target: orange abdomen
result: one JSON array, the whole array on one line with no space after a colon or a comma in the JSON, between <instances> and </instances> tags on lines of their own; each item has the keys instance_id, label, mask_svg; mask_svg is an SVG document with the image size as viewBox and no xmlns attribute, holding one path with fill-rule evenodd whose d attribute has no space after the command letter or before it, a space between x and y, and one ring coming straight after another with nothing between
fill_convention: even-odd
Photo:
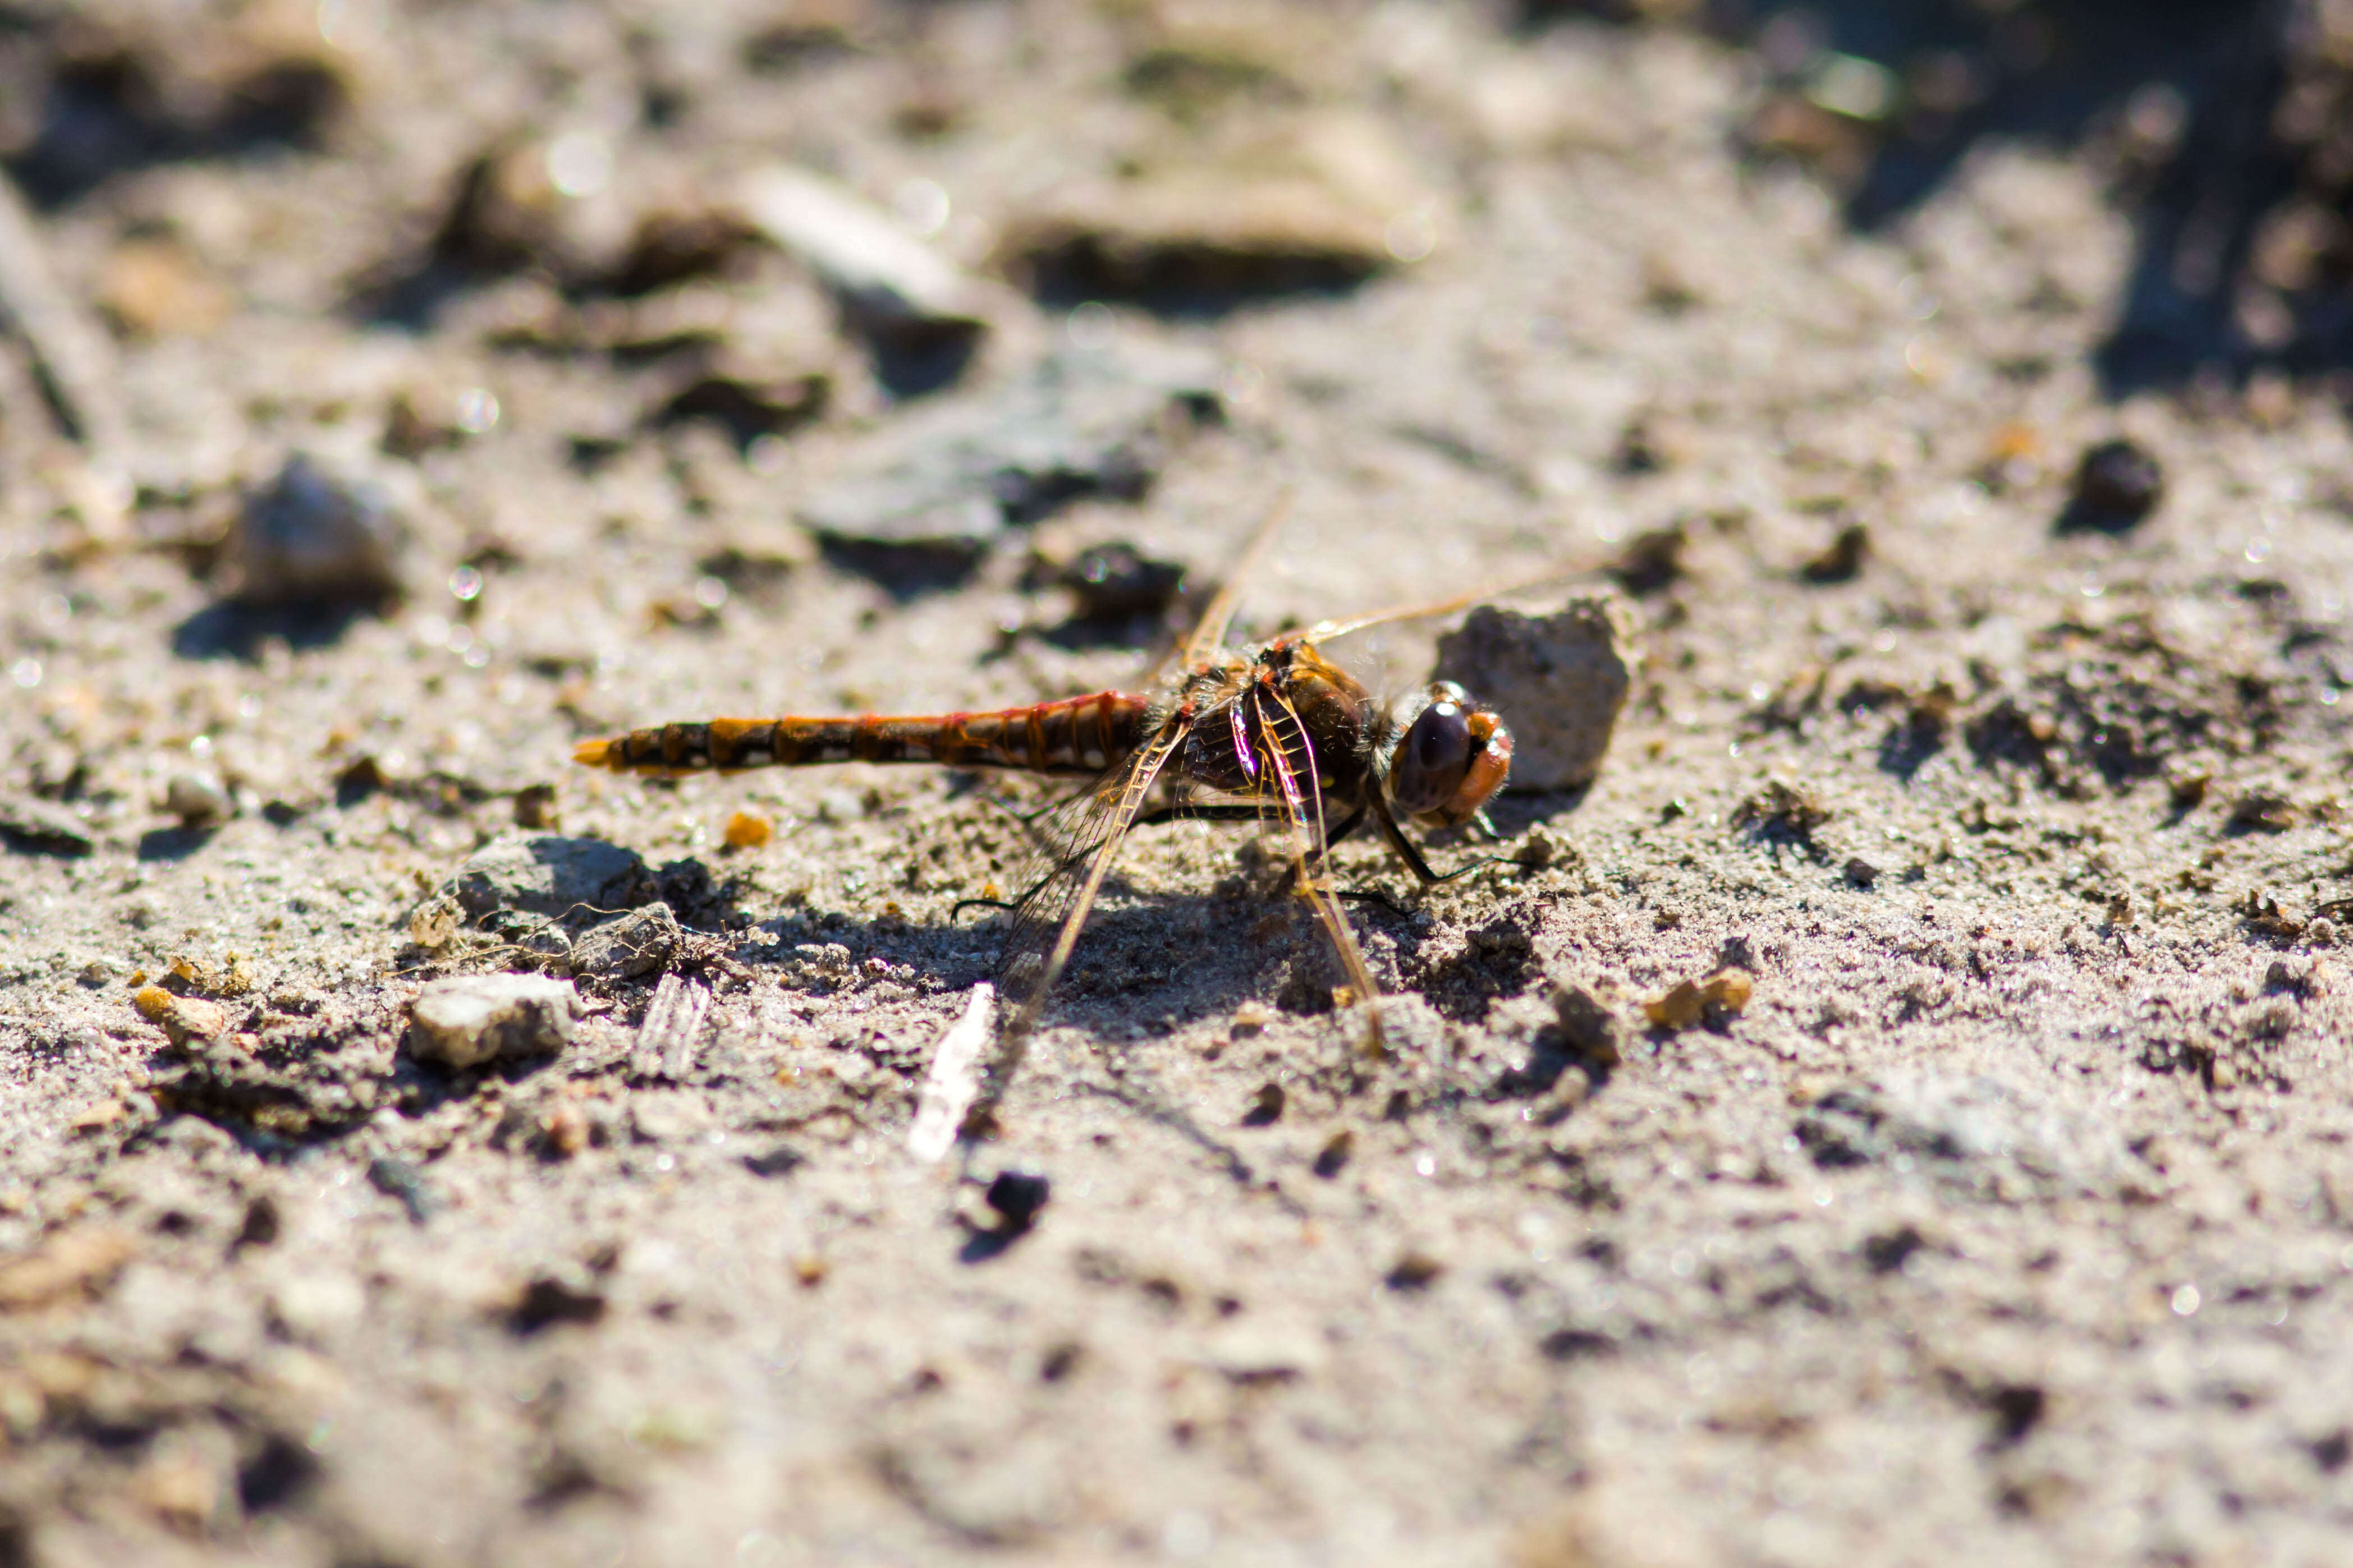
<instances>
[{"instance_id":1,"label":"orange abdomen","mask_svg":"<svg viewBox=\"0 0 2353 1568\"><path fill-rule=\"evenodd\" d=\"M584 742L575 750L575 762L621 772L670 774L769 766L802 766L849 761L927 763L963 767L1002 767L1045 773L1097 773L1136 748L1147 709L1145 698L1123 692L1106 691L991 712L914 716L788 717L773 720L723 719L639 729L614 738Z\"/></svg>"}]
</instances>

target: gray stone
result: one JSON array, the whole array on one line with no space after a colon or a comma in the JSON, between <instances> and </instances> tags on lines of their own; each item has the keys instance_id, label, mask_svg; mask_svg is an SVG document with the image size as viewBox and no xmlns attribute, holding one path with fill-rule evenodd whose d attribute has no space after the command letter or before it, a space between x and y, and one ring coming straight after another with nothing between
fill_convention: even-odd
<instances>
[{"instance_id":1,"label":"gray stone","mask_svg":"<svg viewBox=\"0 0 2353 1568\"><path fill-rule=\"evenodd\" d=\"M229 554L237 574L238 600L253 605L282 606L364 604L393 596L402 587L397 562L406 530L384 496L373 488L332 476L306 454L295 453L269 485L249 496L241 510L229 541Z\"/></svg>"},{"instance_id":2,"label":"gray stone","mask_svg":"<svg viewBox=\"0 0 2353 1568\"><path fill-rule=\"evenodd\" d=\"M610 980L637 980L662 972L678 952L685 934L667 903L655 902L617 920L606 921L583 933L571 946L571 964L575 974Z\"/></svg>"},{"instance_id":3,"label":"gray stone","mask_svg":"<svg viewBox=\"0 0 2353 1568\"><path fill-rule=\"evenodd\" d=\"M0 844L19 851L68 856L88 855L96 848L96 839L87 826L69 810L31 796L0 795Z\"/></svg>"},{"instance_id":4,"label":"gray stone","mask_svg":"<svg viewBox=\"0 0 2353 1568\"><path fill-rule=\"evenodd\" d=\"M632 851L599 840L543 835L500 839L483 847L463 864L450 887L461 908L476 921L500 910L512 910L559 918L608 913L646 904L655 897L653 879L643 859Z\"/></svg>"},{"instance_id":5,"label":"gray stone","mask_svg":"<svg viewBox=\"0 0 2353 1568\"><path fill-rule=\"evenodd\" d=\"M1618 600L1591 595L1572 600L1558 612L1539 617L1486 605L1472 612L1462 627L1440 639L1433 678L1456 681L1473 698L1498 711L1513 736L1514 747L1508 787L1524 792L1580 787L1597 776L1630 686L1633 668L1630 632Z\"/></svg>"},{"instance_id":6,"label":"gray stone","mask_svg":"<svg viewBox=\"0 0 2353 1568\"><path fill-rule=\"evenodd\" d=\"M579 998L569 982L538 975L497 974L453 978L427 984L411 1005L407 1047L414 1056L464 1069L501 1057L520 1057L555 1051L571 1040L579 1015Z\"/></svg>"},{"instance_id":7,"label":"gray stone","mask_svg":"<svg viewBox=\"0 0 2353 1568\"><path fill-rule=\"evenodd\" d=\"M1082 497L1139 500L1151 486L1184 430L1218 415L1217 365L1207 357L1067 350L1050 355L1012 383L908 414L872 438L847 472L807 500L800 514L837 562L898 589L948 585L967 575L1009 528L1031 523Z\"/></svg>"}]
</instances>

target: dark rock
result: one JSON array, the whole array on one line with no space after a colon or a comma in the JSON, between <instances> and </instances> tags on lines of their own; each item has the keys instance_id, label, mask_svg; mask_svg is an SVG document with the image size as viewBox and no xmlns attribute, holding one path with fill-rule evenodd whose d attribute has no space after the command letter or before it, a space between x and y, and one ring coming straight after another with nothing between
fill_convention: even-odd
<instances>
[{"instance_id":1,"label":"dark rock","mask_svg":"<svg viewBox=\"0 0 2353 1568\"><path fill-rule=\"evenodd\" d=\"M1683 556L1689 540L1686 529L1679 522L1667 527L1641 532L1628 542L1609 573L1630 592L1638 595L1652 594L1670 586L1683 574Z\"/></svg>"},{"instance_id":2,"label":"dark rock","mask_svg":"<svg viewBox=\"0 0 2353 1568\"><path fill-rule=\"evenodd\" d=\"M847 474L817 491L801 508L801 516L836 562L903 593L951 585L968 575L1010 528L1035 522L1076 500L1097 497L1135 501L1146 492L1186 429L1218 414L1215 364L1189 356L1165 359L1069 351L1053 353L1010 384L913 412L875 436Z\"/></svg>"},{"instance_id":3,"label":"dark rock","mask_svg":"<svg viewBox=\"0 0 2353 1568\"><path fill-rule=\"evenodd\" d=\"M227 552L237 575L237 598L248 605L280 607L342 605L375 603L396 595L402 586L396 561L406 531L380 492L332 476L305 454L294 454L268 486L248 497L232 531Z\"/></svg>"},{"instance_id":4,"label":"dark rock","mask_svg":"<svg viewBox=\"0 0 2353 1568\"><path fill-rule=\"evenodd\" d=\"M1311 1167L1313 1173L1321 1179L1329 1180L1336 1177L1346 1165L1353 1153L1354 1137L1351 1130L1342 1129L1332 1136L1318 1153Z\"/></svg>"},{"instance_id":5,"label":"dark rock","mask_svg":"<svg viewBox=\"0 0 2353 1568\"><path fill-rule=\"evenodd\" d=\"M1268 1126L1280 1119L1285 1107L1286 1094L1281 1085L1270 1082L1262 1085L1252 1095L1250 1108L1241 1118L1243 1126Z\"/></svg>"},{"instance_id":6,"label":"dark rock","mask_svg":"<svg viewBox=\"0 0 2353 1568\"><path fill-rule=\"evenodd\" d=\"M1006 1229L1018 1233L1030 1228L1050 1196L1050 1180L1042 1173L1009 1168L999 1173L990 1183L985 1194L987 1205L1000 1215Z\"/></svg>"},{"instance_id":7,"label":"dark rock","mask_svg":"<svg viewBox=\"0 0 2353 1568\"><path fill-rule=\"evenodd\" d=\"M2236 836L2256 833L2275 835L2288 831L2295 826L2296 813L2294 802L2279 793L2258 789L2242 796L2233 803L2225 825L2225 831Z\"/></svg>"},{"instance_id":8,"label":"dark rock","mask_svg":"<svg viewBox=\"0 0 2353 1568\"><path fill-rule=\"evenodd\" d=\"M704 420L717 426L740 450L744 450L762 437L786 433L821 416L830 398L831 379L818 371L768 378L723 368L698 375L665 400L653 415L650 422L659 428Z\"/></svg>"},{"instance_id":9,"label":"dark rock","mask_svg":"<svg viewBox=\"0 0 2353 1568\"><path fill-rule=\"evenodd\" d=\"M508 1316L508 1328L518 1336L528 1336L555 1325L592 1325L601 1321L607 1309L607 1299L601 1291L550 1274L534 1278L522 1289Z\"/></svg>"},{"instance_id":10,"label":"dark rock","mask_svg":"<svg viewBox=\"0 0 2353 1568\"><path fill-rule=\"evenodd\" d=\"M1390 1289L1401 1291L1416 1291L1426 1289L1444 1273L1444 1265L1430 1256L1416 1251L1409 1251L1401 1257L1385 1277L1385 1282Z\"/></svg>"},{"instance_id":11,"label":"dark rock","mask_svg":"<svg viewBox=\"0 0 2353 1568\"><path fill-rule=\"evenodd\" d=\"M656 897L652 876L644 860L632 851L598 840L543 835L495 841L476 853L462 866L450 889L463 909L477 921L496 911L507 910L560 918L609 913L647 904Z\"/></svg>"},{"instance_id":12,"label":"dark rock","mask_svg":"<svg viewBox=\"0 0 2353 1568\"><path fill-rule=\"evenodd\" d=\"M1440 639L1432 679L1457 681L1471 696L1499 712L1514 741L1508 787L1521 792L1581 787L1597 776L1630 687L1633 666L1630 632L1611 600L1584 596L1549 616L1534 616L1485 605L1473 611L1461 627Z\"/></svg>"},{"instance_id":13,"label":"dark rock","mask_svg":"<svg viewBox=\"0 0 2353 1568\"><path fill-rule=\"evenodd\" d=\"M765 1152L744 1156L744 1164L752 1173L766 1178L788 1174L807 1163L807 1157L790 1146L780 1143Z\"/></svg>"},{"instance_id":14,"label":"dark rock","mask_svg":"<svg viewBox=\"0 0 2353 1568\"><path fill-rule=\"evenodd\" d=\"M1868 528L1861 523L1850 523L1841 529L1823 552L1805 564L1799 574L1809 583L1825 585L1848 582L1858 576L1870 553Z\"/></svg>"},{"instance_id":15,"label":"dark rock","mask_svg":"<svg viewBox=\"0 0 2353 1568\"><path fill-rule=\"evenodd\" d=\"M556 826L555 787L551 784L543 783L527 785L514 793L512 808L515 826L533 831L545 831Z\"/></svg>"},{"instance_id":16,"label":"dark rock","mask_svg":"<svg viewBox=\"0 0 2353 1568\"><path fill-rule=\"evenodd\" d=\"M247 1515L259 1515L299 1500L319 1479L322 1468L317 1458L300 1438L272 1431L264 1435L253 1452L240 1462L237 1478L237 1501Z\"/></svg>"},{"instance_id":17,"label":"dark rock","mask_svg":"<svg viewBox=\"0 0 2353 1568\"><path fill-rule=\"evenodd\" d=\"M98 842L85 824L69 810L33 797L19 795L0 795L0 842L15 851L74 857L90 854Z\"/></svg>"},{"instance_id":18,"label":"dark rock","mask_svg":"<svg viewBox=\"0 0 2353 1568\"><path fill-rule=\"evenodd\" d=\"M2130 440L2115 440L2087 448L2079 464L2071 498L2056 526L2061 532L2094 531L2120 534L2136 527L2158 508L2164 494L2163 468L2155 456Z\"/></svg>"},{"instance_id":19,"label":"dark rock","mask_svg":"<svg viewBox=\"0 0 2353 1568\"><path fill-rule=\"evenodd\" d=\"M1900 1271L1911 1257L1925 1245L1925 1240L1918 1229L1908 1224L1889 1232L1873 1236L1862 1242L1862 1252L1865 1263L1874 1273L1886 1274Z\"/></svg>"},{"instance_id":20,"label":"dark rock","mask_svg":"<svg viewBox=\"0 0 2353 1568\"><path fill-rule=\"evenodd\" d=\"M376 1190L400 1202L413 1224L424 1225L429 1217L434 1205L423 1177L417 1168L406 1162L386 1156L380 1156L371 1161L367 1169L368 1180Z\"/></svg>"},{"instance_id":21,"label":"dark rock","mask_svg":"<svg viewBox=\"0 0 2353 1568\"><path fill-rule=\"evenodd\" d=\"M1079 616L1087 621L1122 621L1142 616L1155 616L1166 612L1183 586L1187 570L1182 564L1146 558L1131 544L1121 542L1089 548L1063 567L1055 580L1076 596Z\"/></svg>"},{"instance_id":22,"label":"dark rock","mask_svg":"<svg viewBox=\"0 0 2353 1568\"><path fill-rule=\"evenodd\" d=\"M1776 779L1742 802L1731 815L1730 826L1773 847L1796 847L1819 859L1823 855L1813 835L1831 821L1833 814L1811 791Z\"/></svg>"},{"instance_id":23,"label":"dark rock","mask_svg":"<svg viewBox=\"0 0 2353 1568\"><path fill-rule=\"evenodd\" d=\"M1624 1030L1614 1013L1583 986L1567 984L1555 994L1554 1004L1560 1039L1578 1062L1605 1070L1621 1064Z\"/></svg>"}]
</instances>

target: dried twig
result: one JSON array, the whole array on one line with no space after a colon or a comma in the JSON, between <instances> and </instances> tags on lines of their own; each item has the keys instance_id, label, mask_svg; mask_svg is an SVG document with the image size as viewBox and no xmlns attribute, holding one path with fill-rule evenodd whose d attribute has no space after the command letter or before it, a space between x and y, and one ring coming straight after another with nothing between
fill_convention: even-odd
<instances>
[{"instance_id":1,"label":"dried twig","mask_svg":"<svg viewBox=\"0 0 2353 1568\"><path fill-rule=\"evenodd\" d=\"M47 262L34 215L11 180L0 171L0 331L13 331L26 345L34 380L60 431L81 454L61 476L69 503L81 516L92 540L111 542L121 537L130 503L127 424L116 395L116 374L110 341L78 301L58 285Z\"/></svg>"},{"instance_id":2,"label":"dried twig","mask_svg":"<svg viewBox=\"0 0 2353 1568\"><path fill-rule=\"evenodd\" d=\"M101 330L56 280L47 262L34 216L13 183L0 174L0 319L26 342L41 391L61 430L102 466L114 467L124 445L124 422L113 394L114 370L109 343Z\"/></svg>"}]
</instances>

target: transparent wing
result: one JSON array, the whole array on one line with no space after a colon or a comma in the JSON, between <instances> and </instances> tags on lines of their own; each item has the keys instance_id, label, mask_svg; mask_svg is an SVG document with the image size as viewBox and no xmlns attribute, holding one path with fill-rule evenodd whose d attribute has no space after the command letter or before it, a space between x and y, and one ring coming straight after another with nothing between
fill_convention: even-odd
<instances>
[{"instance_id":1,"label":"transparent wing","mask_svg":"<svg viewBox=\"0 0 2353 1568\"><path fill-rule=\"evenodd\" d=\"M1295 491L1288 486L1281 493L1237 561L1227 580L1181 647L1181 658L1186 668L1206 662L1222 643L1243 594L1291 511Z\"/></svg>"},{"instance_id":2,"label":"transparent wing","mask_svg":"<svg viewBox=\"0 0 2353 1568\"><path fill-rule=\"evenodd\" d=\"M1384 1042L1379 990L1329 879L1328 856L1318 855L1327 841L1320 777L1307 731L1294 707L1280 691L1269 687L1254 689L1250 695L1261 720L1261 731L1274 741L1261 760L1272 786L1271 795L1291 840L1300 894L1310 901L1329 938L1368 1021L1367 1050L1377 1053Z\"/></svg>"},{"instance_id":3,"label":"transparent wing","mask_svg":"<svg viewBox=\"0 0 2353 1568\"><path fill-rule=\"evenodd\" d=\"M1537 588L1568 582L1602 570L1602 562L1586 564L1556 566L1525 575L1487 584L1479 588L1441 600L1391 606L1366 615L1321 622L1302 632L1285 635L1293 639L1316 645L1372 626L1447 615L1473 605Z\"/></svg>"},{"instance_id":4,"label":"transparent wing","mask_svg":"<svg viewBox=\"0 0 2353 1568\"><path fill-rule=\"evenodd\" d=\"M1189 721L1173 719L1127 758L1112 767L1095 786L1058 807L1040 826L1041 845L1031 859L999 964L998 980L1004 1001L995 1059L968 1127L980 1124L1008 1088L1053 984L1062 972L1125 837L1162 771L1191 729Z\"/></svg>"}]
</instances>

